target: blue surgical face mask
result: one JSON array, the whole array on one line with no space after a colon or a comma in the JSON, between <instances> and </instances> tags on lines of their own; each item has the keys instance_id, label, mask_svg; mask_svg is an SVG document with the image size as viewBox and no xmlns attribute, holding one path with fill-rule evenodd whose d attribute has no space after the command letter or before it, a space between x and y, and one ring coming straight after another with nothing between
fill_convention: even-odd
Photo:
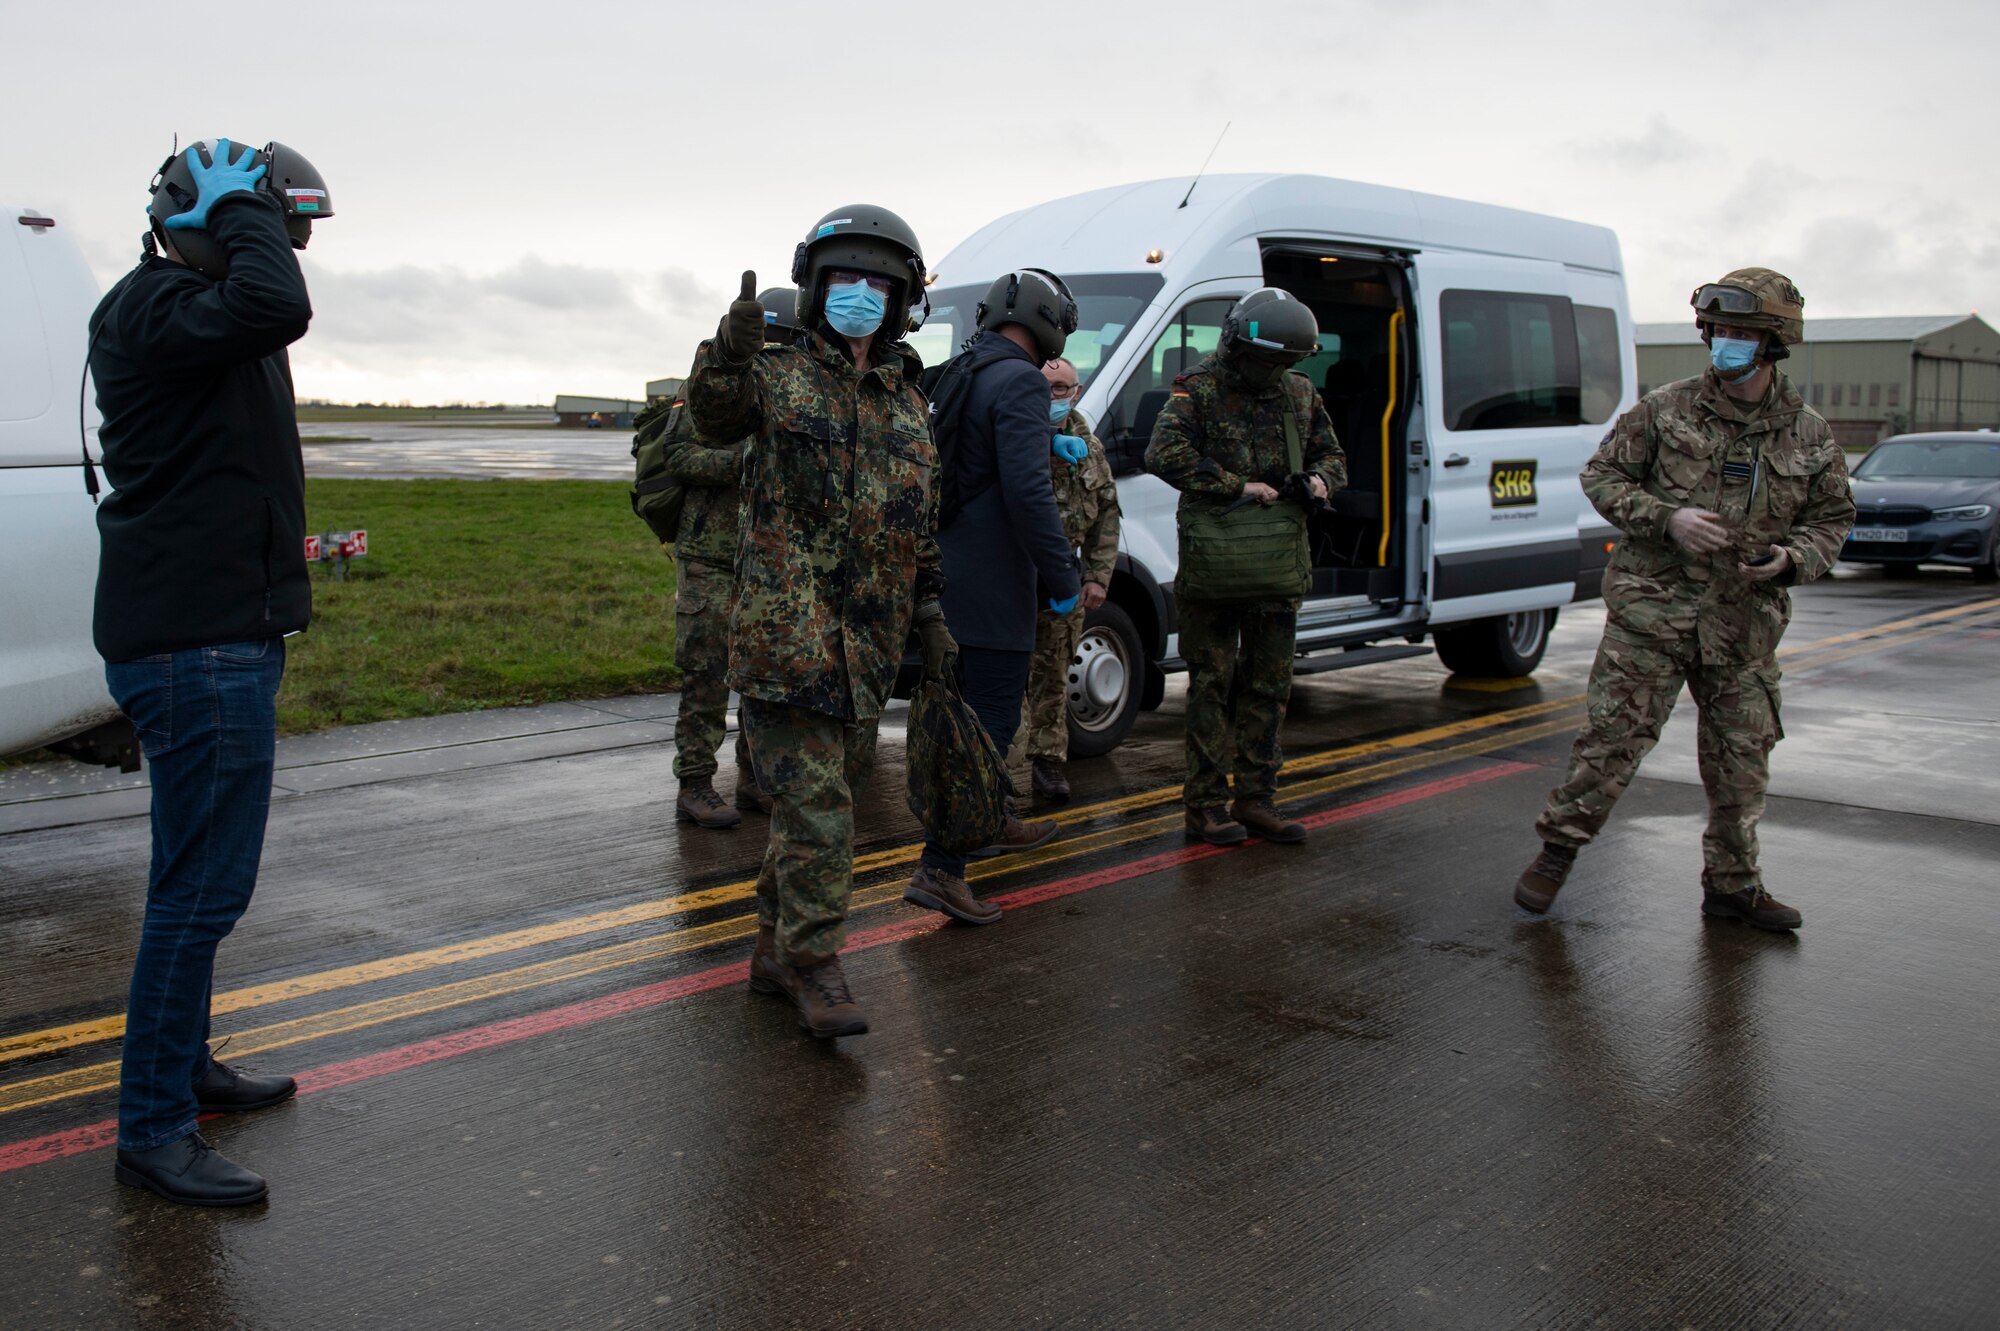
<instances>
[{"instance_id":1,"label":"blue surgical face mask","mask_svg":"<svg viewBox=\"0 0 2000 1331\"><path fill-rule=\"evenodd\" d=\"M886 297L864 281L830 285L825 298L825 319L839 334L850 338L862 338L874 333L882 326L886 311Z\"/></svg>"},{"instance_id":2,"label":"blue surgical face mask","mask_svg":"<svg viewBox=\"0 0 2000 1331\"><path fill-rule=\"evenodd\" d=\"M1757 358L1762 345L1761 339L1751 340L1717 335L1712 337L1710 349L1711 361L1715 369L1731 382L1741 382L1755 372Z\"/></svg>"},{"instance_id":3,"label":"blue surgical face mask","mask_svg":"<svg viewBox=\"0 0 2000 1331\"><path fill-rule=\"evenodd\" d=\"M1066 399L1051 400L1050 407L1050 421L1054 424L1059 424L1067 417L1071 410L1071 403Z\"/></svg>"}]
</instances>

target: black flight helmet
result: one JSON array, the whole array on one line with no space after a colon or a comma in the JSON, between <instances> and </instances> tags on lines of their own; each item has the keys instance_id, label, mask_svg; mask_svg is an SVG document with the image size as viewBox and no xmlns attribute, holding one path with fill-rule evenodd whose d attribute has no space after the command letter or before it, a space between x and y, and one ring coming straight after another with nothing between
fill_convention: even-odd
<instances>
[{"instance_id":1,"label":"black flight helmet","mask_svg":"<svg viewBox=\"0 0 2000 1331\"><path fill-rule=\"evenodd\" d=\"M1078 326L1078 307L1063 279L1043 269L1022 269L996 278L975 309L975 322L981 330L1016 324L1030 331L1043 362L1060 356L1068 337Z\"/></svg>"},{"instance_id":2,"label":"black flight helmet","mask_svg":"<svg viewBox=\"0 0 2000 1331\"><path fill-rule=\"evenodd\" d=\"M250 170L261 164L268 168L255 187L256 192L270 195L280 203L292 248L302 250L308 246L313 221L334 215L329 193L321 173L297 151L275 141L251 152L249 162L244 162L235 142L231 143L232 160ZM176 152L163 162L150 187L152 198L147 210L156 242L165 236L164 220L197 207L197 189L185 152ZM172 237L173 248L189 266L218 282L228 275L227 251L206 229L190 228L176 231ZM187 151L200 153L205 165L215 164L215 144L202 140Z\"/></svg>"},{"instance_id":3,"label":"black flight helmet","mask_svg":"<svg viewBox=\"0 0 2000 1331\"><path fill-rule=\"evenodd\" d=\"M1309 308L1290 293L1278 288L1266 287L1251 291L1236 302L1225 316L1220 347L1228 355L1242 355L1271 364L1290 366L1320 350L1317 321Z\"/></svg>"},{"instance_id":4,"label":"black flight helmet","mask_svg":"<svg viewBox=\"0 0 2000 1331\"><path fill-rule=\"evenodd\" d=\"M791 277L798 290L795 307L801 327L816 328L822 319L829 270L845 270L885 277L893 282L881 331L895 341L920 323L924 304L925 268L915 233L899 215L879 206L859 204L836 209L824 216L795 248Z\"/></svg>"},{"instance_id":5,"label":"black flight helmet","mask_svg":"<svg viewBox=\"0 0 2000 1331\"><path fill-rule=\"evenodd\" d=\"M765 312L765 343L788 345L794 342L800 330L797 311L798 293L793 287L770 287L759 293L757 299Z\"/></svg>"}]
</instances>

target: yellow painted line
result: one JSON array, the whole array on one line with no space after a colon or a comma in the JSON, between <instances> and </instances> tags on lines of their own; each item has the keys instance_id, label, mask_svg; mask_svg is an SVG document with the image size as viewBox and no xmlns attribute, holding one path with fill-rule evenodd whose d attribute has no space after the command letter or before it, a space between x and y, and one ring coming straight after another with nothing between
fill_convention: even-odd
<instances>
[{"instance_id":1,"label":"yellow painted line","mask_svg":"<svg viewBox=\"0 0 2000 1331\"><path fill-rule=\"evenodd\" d=\"M1447 679L1443 686L1447 691L1467 691L1497 693L1515 691L1536 686L1536 681L1531 677L1507 679L1470 678L1461 679L1454 677Z\"/></svg>"},{"instance_id":2,"label":"yellow painted line","mask_svg":"<svg viewBox=\"0 0 2000 1331\"><path fill-rule=\"evenodd\" d=\"M231 1055L253 1055L637 965L751 936L757 927L753 912L472 978L229 1033ZM1573 722L1565 718L1521 730L1490 735L1442 750L1427 750L1307 781L1287 791L1287 801L1307 799L1441 765L1568 730ZM1180 823L1179 811L1109 828L1020 856L973 862L967 877L982 879L1021 872L1155 838ZM0 1114L113 1088L118 1084L119 1063L105 1061L0 1086ZM904 883L899 879L857 887L850 904L851 914L900 899ZM740 896L754 896L754 882Z\"/></svg>"},{"instance_id":3,"label":"yellow painted line","mask_svg":"<svg viewBox=\"0 0 2000 1331\"><path fill-rule=\"evenodd\" d=\"M219 993L212 1000L212 1014L218 1016L386 980L656 920L736 900L754 892L754 878L701 890L389 957ZM1430 744L1540 715L1573 702L1573 698L1533 704L1304 757L1285 764L1287 775L1378 753ZM117 1015L0 1038L0 1063L121 1036L125 1019ZM1179 800L1180 786L1173 785L1066 810L1055 816L1060 825L1069 826ZM857 877L885 868L915 864L921 846L907 844L857 856L853 867Z\"/></svg>"},{"instance_id":4,"label":"yellow painted line","mask_svg":"<svg viewBox=\"0 0 2000 1331\"><path fill-rule=\"evenodd\" d=\"M219 993L212 998L212 1013L218 1016L356 987L625 927L740 900L754 893L754 878L687 893ZM1428 745L1575 707L1583 695L1573 694L1387 738L1345 746L1287 762L1283 772L1290 778L1368 756ZM0 1063L119 1037L125 1028L122 1014L0 1037ZM1785 657L1872 639L1863 652L1897 644L1883 635L2000 606L2000 597L1960 605L1781 650ZM1067 809L1055 815L1059 825L1070 826L1178 802L1181 788L1176 784ZM853 867L857 877L914 863L921 847L907 844L858 856ZM1029 861L1018 858L1004 863L1007 872ZM1288 788L1287 799L1304 796L1304 788Z\"/></svg>"}]
</instances>

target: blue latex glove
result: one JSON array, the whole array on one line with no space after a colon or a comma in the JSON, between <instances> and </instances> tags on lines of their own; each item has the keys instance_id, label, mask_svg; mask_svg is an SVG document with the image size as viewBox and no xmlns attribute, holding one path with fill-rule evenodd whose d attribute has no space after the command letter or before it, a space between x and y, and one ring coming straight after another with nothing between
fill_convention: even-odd
<instances>
[{"instance_id":1,"label":"blue latex glove","mask_svg":"<svg viewBox=\"0 0 2000 1331\"><path fill-rule=\"evenodd\" d=\"M251 191L269 167L261 164L251 171L248 166L256 150L246 147L234 164L230 162L231 142L225 138L216 141L213 164L203 165L198 144L186 150L188 165L197 187L197 199L194 209L166 218L163 225L169 230L207 228L209 211L214 202L230 193Z\"/></svg>"},{"instance_id":2,"label":"blue latex glove","mask_svg":"<svg viewBox=\"0 0 2000 1331\"><path fill-rule=\"evenodd\" d=\"M1051 448L1052 454L1063 458L1073 466L1081 464L1089 454L1084 440L1078 437L1061 434L1055 434L1052 439Z\"/></svg>"},{"instance_id":3,"label":"blue latex glove","mask_svg":"<svg viewBox=\"0 0 2000 1331\"><path fill-rule=\"evenodd\" d=\"M1079 596L1074 594L1060 600L1051 597L1048 603L1050 610L1057 615L1066 616L1074 611L1079 601Z\"/></svg>"}]
</instances>

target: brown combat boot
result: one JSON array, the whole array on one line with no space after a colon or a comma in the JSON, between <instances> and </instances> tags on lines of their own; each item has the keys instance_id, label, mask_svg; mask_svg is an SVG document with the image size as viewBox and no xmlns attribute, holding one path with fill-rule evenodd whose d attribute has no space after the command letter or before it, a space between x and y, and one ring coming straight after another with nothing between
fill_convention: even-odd
<instances>
[{"instance_id":1,"label":"brown combat boot","mask_svg":"<svg viewBox=\"0 0 2000 1331\"><path fill-rule=\"evenodd\" d=\"M1574 864L1577 849L1545 842L1542 851L1517 881L1513 897L1518 906L1534 913L1545 913L1553 902Z\"/></svg>"},{"instance_id":2,"label":"brown combat boot","mask_svg":"<svg viewBox=\"0 0 2000 1331\"><path fill-rule=\"evenodd\" d=\"M905 902L940 912L965 924L980 925L997 922L1003 914L1003 908L975 897L964 879L943 872L931 866L919 864L904 894Z\"/></svg>"},{"instance_id":3,"label":"brown combat boot","mask_svg":"<svg viewBox=\"0 0 2000 1331\"><path fill-rule=\"evenodd\" d=\"M1186 811L1186 834L1191 838L1199 839L1214 845L1230 845L1240 843L1247 839L1248 833L1246 828L1229 817L1223 806L1217 805L1204 808L1191 808Z\"/></svg>"},{"instance_id":4,"label":"brown combat boot","mask_svg":"<svg viewBox=\"0 0 2000 1331\"><path fill-rule=\"evenodd\" d=\"M1778 901L1759 887L1728 893L1704 890L1702 912L1705 916L1739 919L1755 927L1776 932L1787 932L1798 929L1802 924L1801 912Z\"/></svg>"},{"instance_id":5,"label":"brown combat boot","mask_svg":"<svg viewBox=\"0 0 2000 1331\"><path fill-rule=\"evenodd\" d=\"M759 924L749 968L748 987L755 993L788 995L789 969L780 962L776 954L774 926Z\"/></svg>"},{"instance_id":6,"label":"brown combat boot","mask_svg":"<svg viewBox=\"0 0 2000 1331\"><path fill-rule=\"evenodd\" d=\"M1067 803L1071 798L1071 790L1061 764L1051 759L1037 757L1031 759L1031 782L1036 799L1053 804Z\"/></svg>"},{"instance_id":7,"label":"brown combat boot","mask_svg":"<svg viewBox=\"0 0 2000 1331\"><path fill-rule=\"evenodd\" d=\"M800 1024L816 1038L831 1038L863 1034L869 1030L866 1018L849 990L839 957L835 955L785 967L789 973L789 993L798 1009Z\"/></svg>"},{"instance_id":8,"label":"brown combat boot","mask_svg":"<svg viewBox=\"0 0 2000 1331\"><path fill-rule=\"evenodd\" d=\"M726 804L715 790L711 779L706 777L682 782L676 802L677 816L707 829L721 830L735 828L741 823L741 815Z\"/></svg>"},{"instance_id":9,"label":"brown combat boot","mask_svg":"<svg viewBox=\"0 0 2000 1331\"><path fill-rule=\"evenodd\" d=\"M1230 818L1268 841L1284 844L1302 843L1307 838L1307 828L1300 822L1283 818L1277 811L1270 797L1260 797L1252 799L1238 799L1229 807Z\"/></svg>"},{"instance_id":10,"label":"brown combat boot","mask_svg":"<svg viewBox=\"0 0 2000 1331\"><path fill-rule=\"evenodd\" d=\"M1024 821L1010 811L1006 818L1000 839L992 845L970 852L972 858L988 858L1038 847L1052 839L1058 831L1058 824L1052 820Z\"/></svg>"},{"instance_id":11,"label":"brown combat boot","mask_svg":"<svg viewBox=\"0 0 2000 1331\"><path fill-rule=\"evenodd\" d=\"M769 816L773 807L773 801L754 780L743 778L739 780L734 802L735 808L741 812L748 813L753 812Z\"/></svg>"}]
</instances>

